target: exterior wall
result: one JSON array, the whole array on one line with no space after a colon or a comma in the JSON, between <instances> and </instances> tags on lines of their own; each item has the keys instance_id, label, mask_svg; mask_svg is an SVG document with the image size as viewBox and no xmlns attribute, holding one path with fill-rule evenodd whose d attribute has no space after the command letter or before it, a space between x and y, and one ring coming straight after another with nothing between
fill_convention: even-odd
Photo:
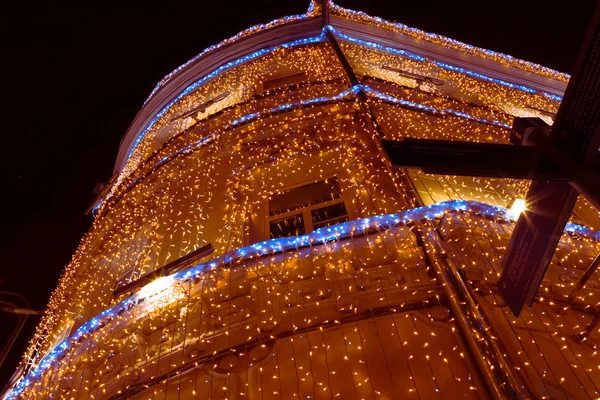
<instances>
[{"instance_id":1,"label":"exterior wall","mask_svg":"<svg viewBox=\"0 0 600 400\"><path fill-rule=\"evenodd\" d=\"M493 72L494 80L441 66L437 52L450 61L457 51L422 45L422 56L389 47L394 39L379 37L382 47L366 40L382 33L353 21L343 22L338 15L332 31L360 84L351 88L338 58L323 33L315 36L314 21L302 32L283 26L293 45L282 46L231 66L182 94L169 86L136 118L140 140L122 147L131 152L117 180L98 208L98 216L65 274L24 360L29 379L6 397L45 398L251 398L496 398L516 396L559 399L596 397L600 378L594 365L597 331L582 342L575 337L593 319L599 282L595 275L571 305L560 306L599 251L598 232L583 228L564 235L535 302L520 318L513 318L494 286L515 219L502 209L527 192L528 181L428 175L416 170L393 170L379 144L380 139L425 138L506 143L514 116L538 116L550 122L560 103L539 88L558 91L563 82L545 77L532 78L532 93L509 86L498 78L523 77L521 72ZM269 239L269 200L286 190L336 177L350 222L291 238ZM210 243L215 251L176 272L120 294L113 292ZM599 229L597 211L580 198L572 221ZM214 68L257 49L257 36L250 36L246 53L238 42L233 53L209 59ZM457 303L444 270L464 284L469 302ZM495 70L489 60L477 64L464 57L460 68L472 67L479 74ZM182 88L194 80L186 71L177 85ZM467 329L465 325L487 320L487 328ZM171 104L164 113L155 113L166 104Z\"/></svg>"}]
</instances>

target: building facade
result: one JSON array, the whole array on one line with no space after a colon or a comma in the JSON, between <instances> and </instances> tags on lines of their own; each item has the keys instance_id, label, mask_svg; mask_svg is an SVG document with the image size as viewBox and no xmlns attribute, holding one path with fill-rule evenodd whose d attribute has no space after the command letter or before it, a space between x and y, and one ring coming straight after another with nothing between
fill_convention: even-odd
<instances>
[{"instance_id":1,"label":"building facade","mask_svg":"<svg viewBox=\"0 0 600 400\"><path fill-rule=\"evenodd\" d=\"M271 399L317 398L368 399L490 398L583 399L600 397L600 366L596 330L581 335L596 317L600 283L595 273L581 291L575 288L599 250L599 212L580 197L533 304L515 319L496 288L506 247L518 215L510 206L524 197L530 182L511 179L430 175L417 170L394 168L381 146L381 139L426 138L507 144L514 117L539 117L551 125L569 77L547 68L327 3L312 3L306 13L255 26L206 50L161 80L137 115L121 143L113 179L94 207L95 221L63 275L18 370L3 398L70 399Z\"/></svg>"}]
</instances>

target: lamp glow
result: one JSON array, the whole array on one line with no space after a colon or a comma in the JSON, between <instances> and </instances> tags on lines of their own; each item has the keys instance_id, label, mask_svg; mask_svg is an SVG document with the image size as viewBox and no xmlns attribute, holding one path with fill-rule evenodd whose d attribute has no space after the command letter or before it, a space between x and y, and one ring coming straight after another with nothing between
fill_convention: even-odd
<instances>
[{"instance_id":1,"label":"lamp glow","mask_svg":"<svg viewBox=\"0 0 600 400\"><path fill-rule=\"evenodd\" d=\"M145 286L138 292L138 296L144 298L152 296L157 294L169 288L173 285L174 281L173 276L167 276L156 279Z\"/></svg>"},{"instance_id":2,"label":"lamp glow","mask_svg":"<svg viewBox=\"0 0 600 400\"><path fill-rule=\"evenodd\" d=\"M526 203L524 199L515 198L509 208L512 213L518 216L519 215L526 209Z\"/></svg>"}]
</instances>

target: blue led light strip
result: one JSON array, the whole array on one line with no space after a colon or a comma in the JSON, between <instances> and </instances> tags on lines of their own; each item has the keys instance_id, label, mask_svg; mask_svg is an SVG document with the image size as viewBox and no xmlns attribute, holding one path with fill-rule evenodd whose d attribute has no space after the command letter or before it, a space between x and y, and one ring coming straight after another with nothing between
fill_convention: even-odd
<instances>
[{"instance_id":1,"label":"blue led light strip","mask_svg":"<svg viewBox=\"0 0 600 400\"><path fill-rule=\"evenodd\" d=\"M272 115L285 110L292 110L301 106L322 104L334 101L339 101L354 96L361 91L373 98L425 111L433 112L442 116L447 115L451 115L507 129L512 128L508 124L494 120L489 120L476 117L466 113L448 109L441 109L397 98L380 92L365 85L359 84L349 89L334 96L326 97L322 97L281 105L264 112L250 113L235 120L225 129L233 128L241 124ZM216 133L213 133L177 151L170 156L165 156L153 166L156 168L168 161L178 154L186 154L202 145L206 144L216 138ZM94 214L105 201L101 199L92 210Z\"/></svg>"},{"instance_id":2,"label":"blue led light strip","mask_svg":"<svg viewBox=\"0 0 600 400\"><path fill-rule=\"evenodd\" d=\"M474 54L479 57L482 57L477 53L482 53L489 57L492 61L504 63L513 68L517 68L528 72L535 73L548 78L565 82L571 77L567 74L563 73L538 64L516 58L510 55L470 45L466 43L434 33L426 32L416 28L410 27L401 23L387 21L380 17L371 16L361 11L357 11L345 8L330 2L330 8L332 12L338 13L343 17L349 15L351 20L372 24L377 27L382 27L387 30L398 31L402 34L408 35L420 40L423 39L437 44L440 42L446 47L453 48L462 52Z\"/></svg>"},{"instance_id":3,"label":"blue led light strip","mask_svg":"<svg viewBox=\"0 0 600 400\"><path fill-rule=\"evenodd\" d=\"M326 41L323 32L320 36L316 37L298 40L267 49L263 49L241 58L223 65L201 79L188 86L184 91L168 104L151 120L149 124L135 140L127 158L127 163L133 153L149 131L164 114L176 103L182 98L210 79L229 69L274 51L278 48L289 48L306 44L315 43ZM423 61L427 60L426 58L406 51L383 46L375 43L366 41L349 36L338 31L331 26L327 26L332 32L345 40L380 50L403 56L419 61ZM489 77L481 74L440 62L429 60L431 62L444 68L484 80L531 93L538 93L536 90ZM540 93L545 96L554 100L561 101L561 97L542 92ZM98 204L93 208L94 213L100 207L103 202L101 199ZM405 104L419 108L426 109L427 106L419 107L415 103L411 104ZM459 112L447 111L450 113L461 116ZM494 123L499 126L506 127L504 123ZM466 118L474 119L466 114L461 115ZM495 122L482 120L481 122L490 123ZM112 196L112 192L107 195L107 198ZM397 99L397 103L402 101Z\"/></svg>"},{"instance_id":4,"label":"blue led light strip","mask_svg":"<svg viewBox=\"0 0 600 400\"><path fill-rule=\"evenodd\" d=\"M380 92L367 86L361 85L357 85L369 95L376 98L394 103L411 107L444 115L444 114L448 114L467 119L478 122L496 126L503 128L509 129L512 127L505 123L494 120L489 120L476 117L466 113L449 109L441 109L397 98Z\"/></svg>"},{"instance_id":5,"label":"blue led light strip","mask_svg":"<svg viewBox=\"0 0 600 400\"><path fill-rule=\"evenodd\" d=\"M287 110L293 110L298 107L310 105L317 105L342 100L348 98L354 97L361 91L374 98L426 111L429 111L443 116L448 114L478 122L496 126L507 129L512 127L505 123L493 120L482 119L465 113L449 109L441 109L397 98L380 92L365 85L359 84L345 91L333 96L314 98L293 103L289 103L275 107L267 111L263 112L250 113L231 122L225 130L233 128L241 124L251 122ZM176 151L172 155L164 157L155 164L153 168L157 168L179 154L186 154L196 149L201 146L211 142L217 137L217 133L213 133L185 147Z\"/></svg>"},{"instance_id":6,"label":"blue led light strip","mask_svg":"<svg viewBox=\"0 0 600 400\"><path fill-rule=\"evenodd\" d=\"M293 250L299 247L319 245L353 235L360 235L372 229L381 230L389 229L415 220L429 220L442 216L445 212L457 211L472 212L477 214L494 218L514 221L519 217L507 209L475 201L455 200L408 210L399 213L380 215L346 222L332 226L318 229L308 234L294 237L273 239L228 252L224 256L218 257L213 261L202 263L171 275L174 281L182 282L193 276L235 261L241 261L287 250ZM143 289L120 303L104 311L80 327L75 333L55 347L26 377L21 380L7 396L6 399L12 399L19 395L28 386L45 371L60 357L83 337L92 333L99 325L107 323L116 318L117 314L135 307L143 298ZM580 234L600 240L600 233L584 226L568 223L564 232Z\"/></svg>"},{"instance_id":7,"label":"blue led light strip","mask_svg":"<svg viewBox=\"0 0 600 400\"><path fill-rule=\"evenodd\" d=\"M306 14L287 16L272 21L265 24L259 24L246 29L240 32L234 36L220 42L205 49L201 52L185 63L178 67L159 81L143 104L144 105L152 98L159 89L163 86L175 75L206 54L233 42L257 32L288 23L308 18L314 14L314 5L312 1Z\"/></svg>"},{"instance_id":8,"label":"blue led light strip","mask_svg":"<svg viewBox=\"0 0 600 400\"><path fill-rule=\"evenodd\" d=\"M482 80L530 93L541 94L546 97L550 98L557 101L561 101L562 97L550 94L521 85L515 84L498 79L490 77L486 75L468 70L461 67L454 66L443 62L437 61L423 57L405 50L396 49L360 39L347 35L337 30L331 26L327 28L332 31L335 35L349 42L354 43L382 51L409 58L420 61L428 61L437 66Z\"/></svg>"},{"instance_id":9,"label":"blue led light strip","mask_svg":"<svg viewBox=\"0 0 600 400\"><path fill-rule=\"evenodd\" d=\"M324 103L343 99L356 94L356 86L352 88L338 94L338 95L327 97L322 97L304 100L294 103L290 103L275 107L267 111L248 114L237 119L232 122L231 125L233 127L260 117L270 115L282 111L308 105L320 103Z\"/></svg>"},{"instance_id":10,"label":"blue led light strip","mask_svg":"<svg viewBox=\"0 0 600 400\"><path fill-rule=\"evenodd\" d=\"M258 112L245 115L233 121L230 126L234 127L240 124L245 123L286 110L291 110L300 106L323 103L344 99L354 95L361 91L367 94L371 97L422 110L431 112L442 115L448 115L448 114L478 122L496 126L510 130L511 126L505 123L494 120L489 120L476 117L466 113L449 109L441 109L406 100L400 99L380 92L363 84L358 84L349 89L334 96L326 97L322 97L281 105L264 112Z\"/></svg>"},{"instance_id":11,"label":"blue led light strip","mask_svg":"<svg viewBox=\"0 0 600 400\"><path fill-rule=\"evenodd\" d=\"M255 59L272 52L280 48L289 48L309 44L316 43L324 41L324 36L322 33L320 36L298 40L266 49L259 50L248 55L235 60L221 66L212 72L189 86L173 100L169 103L152 119L147 127L136 139L128 156L129 159L141 141L158 120L176 103L185 96L207 81L215 77L223 72L239 65Z\"/></svg>"}]
</instances>

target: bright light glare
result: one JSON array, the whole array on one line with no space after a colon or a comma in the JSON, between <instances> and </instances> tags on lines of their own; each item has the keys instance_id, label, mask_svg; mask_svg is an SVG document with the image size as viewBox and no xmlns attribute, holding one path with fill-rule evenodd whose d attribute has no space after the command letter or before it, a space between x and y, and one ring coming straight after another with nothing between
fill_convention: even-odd
<instances>
[{"instance_id":1,"label":"bright light glare","mask_svg":"<svg viewBox=\"0 0 600 400\"><path fill-rule=\"evenodd\" d=\"M168 288L172 286L174 281L171 276L165 276L167 277L162 277L155 280L145 286L138 292L140 297L148 297L159 293Z\"/></svg>"},{"instance_id":2,"label":"bright light glare","mask_svg":"<svg viewBox=\"0 0 600 400\"><path fill-rule=\"evenodd\" d=\"M511 212L512 212L516 215L518 215L526 209L526 203L524 199L521 199L515 198L510 207Z\"/></svg>"}]
</instances>

